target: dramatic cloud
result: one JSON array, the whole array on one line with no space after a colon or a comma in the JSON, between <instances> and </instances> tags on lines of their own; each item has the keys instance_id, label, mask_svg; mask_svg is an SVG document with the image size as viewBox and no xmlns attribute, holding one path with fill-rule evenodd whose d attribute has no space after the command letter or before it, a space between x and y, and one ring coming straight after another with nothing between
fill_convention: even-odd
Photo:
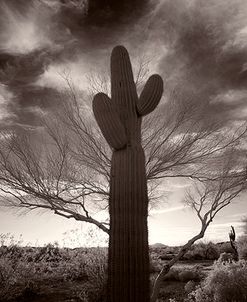
<instances>
[{"instance_id":1,"label":"dramatic cloud","mask_svg":"<svg viewBox=\"0 0 247 302\"><path fill-rule=\"evenodd\" d=\"M69 31L58 22L57 13L56 9L51 9L40 1L3 1L0 5L0 9L2 17L0 23L0 83L4 84L12 94L12 98L8 100L6 106L9 112L14 118L12 124L37 124L37 107L44 109L54 108L59 99L57 89L53 89L49 86L35 85L38 80L46 71L53 62L62 62L67 54L67 49L74 40Z\"/></svg>"},{"instance_id":2,"label":"dramatic cloud","mask_svg":"<svg viewBox=\"0 0 247 302\"><path fill-rule=\"evenodd\" d=\"M7 1L0 4L1 16L1 26L0 39L1 43L0 50L2 52L6 52L14 54L25 54L38 49L43 48L51 47L53 44L51 40L49 27L50 21L50 15L48 11L43 9L39 6L35 5L30 5L21 11L15 6L10 6ZM22 3L23 7L26 6Z\"/></svg>"},{"instance_id":3,"label":"dramatic cloud","mask_svg":"<svg viewBox=\"0 0 247 302\"><path fill-rule=\"evenodd\" d=\"M234 120L245 120L247 116L247 109L245 98L247 75L247 28L246 23L247 5L244 0L229 1L213 0L206 1L200 0L134 0L118 1L108 0L50 0L15 0L9 1L3 0L0 5L1 16L0 27L0 81L11 94L11 98L5 98L5 113L1 117L8 115L16 117L16 121L34 124L35 114L31 115L34 107L44 106L47 110L54 107L57 91L63 89L65 84L61 76L64 72L69 74L72 80L79 89L85 90L88 84L86 77L91 71L102 70L109 65L109 53L116 44L123 44L129 49L133 62L144 54L151 61L150 72L161 72L165 81L165 94L168 99L172 94L175 101L185 103L189 100L192 104L205 106L205 121L209 116L228 122Z\"/></svg>"},{"instance_id":4,"label":"dramatic cloud","mask_svg":"<svg viewBox=\"0 0 247 302\"><path fill-rule=\"evenodd\" d=\"M25 123L33 123L36 116L30 117L32 116L31 112L34 107L43 105L49 106L46 100L54 97L54 93L52 93L51 89L45 88L40 88L33 85L34 81L44 72L45 68L49 61L47 54L39 51L28 54L15 56L13 55L0 54L0 64L1 68L0 75L0 81L11 96L6 99L5 107L9 114L16 118L14 118L13 122L20 123L21 121Z\"/></svg>"},{"instance_id":5,"label":"dramatic cloud","mask_svg":"<svg viewBox=\"0 0 247 302\"><path fill-rule=\"evenodd\" d=\"M166 81L168 91L173 90L177 91L177 97L191 100L196 104L201 103L207 105L207 111L204 116L215 115L226 120L235 119L246 119L247 115L242 112L243 107L246 107L243 97L247 80L246 66L247 56L247 45L246 41L247 35L246 26L247 6L245 1L220 1L216 0L204 1L199 0L195 1L184 1L177 0L173 1L161 1L155 15L153 26L155 33L159 30L159 34L167 48L160 63L160 68Z\"/></svg>"},{"instance_id":6,"label":"dramatic cloud","mask_svg":"<svg viewBox=\"0 0 247 302\"><path fill-rule=\"evenodd\" d=\"M5 124L8 120L8 119L12 117L8 109L7 108L10 101L11 103L12 97L13 99L13 94L9 91L5 85L1 84L0 85L0 104L1 108L0 115L0 119L4 121Z\"/></svg>"},{"instance_id":7,"label":"dramatic cloud","mask_svg":"<svg viewBox=\"0 0 247 302\"><path fill-rule=\"evenodd\" d=\"M15 123L35 124L36 113L36 107L43 106L47 109L54 108L57 99L56 91L64 88L65 83L62 79L63 73L69 73L72 80L79 87L85 90L85 76L102 64L102 57L106 58L110 50L121 38L144 12L147 1L127 1L123 4L118 4L114 1L81 1L77 0L69 1L51 0L53 1L40 0L20 1L14 0L10 1L3 1L0 5L1 16L0 27L0 83L5 84L13 96L7 105L10 114L15 115Z\"/></svg>"}]
</instances>

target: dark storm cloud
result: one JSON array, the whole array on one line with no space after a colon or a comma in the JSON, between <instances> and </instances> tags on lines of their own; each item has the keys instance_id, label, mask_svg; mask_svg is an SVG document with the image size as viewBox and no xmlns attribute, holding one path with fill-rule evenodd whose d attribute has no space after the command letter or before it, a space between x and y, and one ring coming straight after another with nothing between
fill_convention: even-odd
<instances>
[{"instance_id":1,"label":"dark storm cloud","mask_svg":"<svg viewBox=\"0 0 247 302\"><path fill-rule=\"evenodd\" d=\"M0 53L0 81L10 87L17 88L22 85L26 85L34 82L37 77L44 72L46 66L49 62L49 57L48 59L47 54L42 51L35 51L29 54L21 55L13 55L5 53Z\"/></svg>"},{"instance_id":2,"label":"dark storm cloud","mask_svg":"<svg viewBox=\"0 0 247 302\"><path fill-rule=\"evenodd\" d=\"M31 125L37 125L37 126L41 125L41 121L40 116L41 111L52 110L56 111L56 107L59 106L60 100L61 102L60 96L57 90L51 88L35 87L28 87L22 90L16 97L18 101L13 101L9 103L9 109L14 113L17 118L15 119L16 123L26 125L30 124Z\"/></svg>"},{"instance_id":3,"label":"dark storm cloud","mask_svg":"<svg viewBox=\"0 0 247 302\"><path fill-rule=\"evenodd\" d=\"M24 112L28 112L25 122L33 123L35 116L31 117L32 108L42 106L48 110L57 100L55 87L44 81L42 85L46 85L53 88L48 89L38 86L43 76L51 71L50 77L57 67L78 66L83 61L94 67L99 61L103 62L114 45L124 43L134 55L138 55L139 50L145 47L149 49L149 55L160 58L159 68L165 80L167 96L174 90L177 99L183 103L188 99L196 104L202 104L206 107L205 116L213 115L225 120L234 119L243 119L245 107L245 87L247 79L247 50L245 22L247 15L247 4L242 0L231 1L227 0L163 0L159 1L137 0L133 1L95 0L88 1L82 0L41 0L23 1L12 0L3 2L0 6L2 10L0 25L0 83L5 84L7 88L13 95L9 103L9 110L19 109L13 113L23 121ZM79 74L88 70L77 70Z\"/></svg>"},{"instance_id":4,"label":"dark storm cloud","mask_svg":"<svg viewBox=\"0 0 247 302\"><path fill-rule=\"evenodd\" d=\"M16 123L32 124L36 123L35 119L36 117L35 112L35 108L39 107L45 109L53 106L58 101L57 92L50 88L38 87L34 83L43 72L48 65L51 58L44 51L35 51L31 53L23 55L0 54L0 82L12 92L13 96L8 103L8 110L13 113ZM35 114L32 114L33 110Z\"/></svg>"},{"instance_id":5,"label":"dark storm cloud","mask_svg":"<svg viewBox=\"0 0 247 302\"><path fill-rule=\"evenodd\" d=\"M4 85L5 90L9 91L9 98L6 100L8 103L7 107L9 111L8 124L11 124L10 118L14 124L37 124L37 107L44 109L54 108L54 104L58 103L57 91L53 89L49 88L40 87L35 84L38 79L45 71L51 62L59 58L62 54L63 50L70 41L66 42L68 33L62 31L62 29L52 17L52 13L43 5L38 1L3 1L0 5L1 16L0 27L0 84ZM6 120L1 119L2 124L6 124Z\"/></svg>"},{"instance_id":6,"label":"dark storm cloud","mask_svg":"<svg viewBox=\"0 0 247 302\"><path fill-rule=\"evenodd\" d=\"M140 0L119 2L110 0L97 1L63 0L34 0L26 1L11 0L0 3L1 16L0 27L0 81L13 95L9 103L9 109L14 115L18 122L34 124L36 116L32 112L33 108L42 106L48 109L57 101L55 89L45 89L38 86L37 82L51 64L64 65L74 62L82 57L89 58L96 58L102 50L108 47L121 38L120 32L124 32L143 14L147 4L146 0ZM46 101L41 101L42 97Z\"/></svg>"},{"instance_id":7,"label":"dark storm cloud","mask_svg":"<svg viewBox=\"0 0 247 302\"><path fill-rule=\"evenodd\" d=\"M112 48L113 44L121 43L121 39L128 33L134 30L135 25L141 17L145 15L149 8L149 0L127 0L123 1L109 0L96 0L82 1L88 5L83 6L80 1L75 1L78 5L71 5L71 1L65 0L60 2L60 8L57 12L56 16L59 21L59 24L63 25L71 34L71 39L74 39L74 43L72 47L74 55L75 54L85 53L86 54L90 53L91 56L97 56L98 52ZM64 52L71 55L69 48Z\"/></svg>"},{"instance_id":8,"label":"dark storm cloud","mask_svg":"<svg viewBox=\"0 0 247 302\"><path fill-rule=\"evenodd\" d=\"M125 22L134 18L135 20L142 15L146 7L148 0L127 0L123 1L109 0L89 0L88 7L88 11L87 15L86 22L93 24L101 23L110 24L111 22L116 23L124 21Z\"/></svg>"},{"instance_id":9,"label":"dark storm cloud","mask_svg":"<svg viewBox=\"0 0 247 302\"><path fill-rule=\"evenodd\" d=\"M127 0L123 1L109 0L96 0L80 1L60 0L60 8L62 12L64 18L66 13L70 14L74 16L74 21L78 22L78 26L82 25L84 26L93 25L91 26L103 25L107 27L112 26L112 24L118 25L118 24L136 21L139 17L143 15L148 4L149 0Z\"/></svg>"},{"instance_id":10,"label":"dark storm cloud","mask_svg":"<svg viewBox=\"0 0 247 302\"><path fill-rule=\"evenodd\" d=\"M242 91L246 89L247 79L246 65L247 59L247 43L242 43L239 40L239 34L244 27L247 14L246 5L243 1L235 1L237 2L212 0L206 1L182 1L177 0L173 1L161 1L154 25L155 31L159 28L161 36L166 46L166 51L160 64L160 68L166 80L168 90L178 90L177 97L184 100L189 99L196 104L200 103L205 105L205 118L209 115L214 115L218 118L228 120L232 118L237 119L237 110L239 110L239 117L243 118L242 111L247 105L243 99L239 99L239 90ZM232 93L231 103L226 103L224 98L228 95L228 91Z\"/></svg>"},{"instance_id":11,"label":"dark storm cloud","mask_svg":"<svg viewBox=\"0 0 247 302\"><path fill-rule=\"evenodd\" d=\"M111 47L116 43L120 42L123 36L133 30L135 25L141 17L142 17L148 12L150 0L127 0L123 1L109 0L39 0L42 5L52 11L52 21L59 25L53 31L55 37L59 36L64 38L67 43L64 46L59 59L66 60L76 58L77 55L90 53L92 56L97 55L97 51Z\"/></svg>"}]
</instances>

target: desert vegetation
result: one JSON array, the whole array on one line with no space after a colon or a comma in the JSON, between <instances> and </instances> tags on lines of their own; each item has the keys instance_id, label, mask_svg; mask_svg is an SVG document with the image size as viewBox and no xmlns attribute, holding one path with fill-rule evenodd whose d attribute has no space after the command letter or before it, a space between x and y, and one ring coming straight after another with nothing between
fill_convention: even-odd
<instances>
[{"instance_id":1,"label":"desert vegetation","mask_svg":"<svg viewBox=\"0 0 247 302\"><path fill-rule=\"evenodd\" d=\"M246 261L241 261L232 263L226 262L216 261L213 266L212 269L200 285L195 288L189 295L188 299L185 301L194 301L198 302L207 301L205 302L214 301L220 302L227 301L225 302L240 301L247 301L247 265Z\"/></svg>"},{"instance_id":2,"label":"desert vegetation","mask_svg":"<svg viewBox=\"0 0 247 302\"><path fill-rule=\"evenodd\" d=\"M95 302L106 301L107 263L108 249L103 247L85 248L62 248L55 244L49 244L42 247L22 246L21 241L8 234L1 234L0 259L0 301L13 302L21 301L25 302L59 301L63 302L68 301L82 301ZM223 257L225 254L234 256L234 251L231 247L230 242L215 243L209 242L199 242L192 247L170 270L164 277L157 301L199 302L206 301L215 301L219 302L228 301L246 301L247 263L242 259L238 261ZM149 246L150 263L149 276L151 284L164 265L172 258L178 254L181 247L173 247L165 246L155 247Z\"/></svg>"},{"instance_id":3,"label":"desert vegetation","mask_svg":"<svg viewBox=\"0 0 247 302\"><path fill-rule=\"evenodd\" d=\"M10 246L2 245L0 248L0 301L44 301L41 299L48 299L45 301L100 301L99 298L104 296L104 292L106 279L107 257L107 248L86 248L78 249L60 248L52 243L42 247L21 246L12 242ZM8 234L3 237L8 237Z\"/></svg>"}]
</instances>

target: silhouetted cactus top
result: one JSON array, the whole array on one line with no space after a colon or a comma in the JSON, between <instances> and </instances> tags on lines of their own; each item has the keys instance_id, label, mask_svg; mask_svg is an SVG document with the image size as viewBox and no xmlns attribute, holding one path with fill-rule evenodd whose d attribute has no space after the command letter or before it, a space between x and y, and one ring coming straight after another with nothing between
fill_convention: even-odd
<instances>
[{"instance_id":1,"label":"silhouetted cactus top","mask_svg":"<svg viewBox=\"0 0 247 302\"><path fill-rule=\"evenodd\" d=\"M133 122L136 121L139 116L143 116L153 111L160 101L163 91L163 82L161 77L156 74L151 76L148 80L139 98L138 97L129 56L127 50L122 46L117 46L112 50L111 61L111 100L105 93L99 93L94 97L93 104L93 111L98 124L105 138L110 146L116 150L124 148L128 144L140 142L140 133L136 133L140 130L140 125L133 125Z\"/></svg>"}]
</instances>

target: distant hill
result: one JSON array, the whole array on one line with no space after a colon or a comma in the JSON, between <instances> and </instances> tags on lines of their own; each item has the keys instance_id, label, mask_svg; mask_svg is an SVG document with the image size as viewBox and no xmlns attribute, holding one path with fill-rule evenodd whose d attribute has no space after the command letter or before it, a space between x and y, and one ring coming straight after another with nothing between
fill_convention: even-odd
<instances>
[{"instance_id":1,"label":"distant hill","mask_svg":"<svg viewBox=\"0 0 247 302\"><path fill-rule=\"evenodd\" d=\"M161 243L156 243L151 245L148 247L157 248L164 248L168 247L168 246Z\"/></svg>"}]
</instances>

